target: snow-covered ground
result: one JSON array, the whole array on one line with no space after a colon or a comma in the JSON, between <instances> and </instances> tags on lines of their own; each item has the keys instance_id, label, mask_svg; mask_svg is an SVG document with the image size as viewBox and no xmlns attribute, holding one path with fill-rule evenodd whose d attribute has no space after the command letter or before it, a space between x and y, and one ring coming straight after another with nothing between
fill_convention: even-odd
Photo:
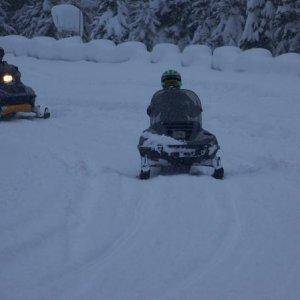
<instances>
[{"instance_id":1,"label":"snow-covered ground","mask_svg":"<svg viewBox=\"0 0 300 300\"><path fill-rule=\"evenodd\" d=\"M7 56L8 61L19 66L25 83L35 88L41 104L47 104L53 112L53 118L48 120L19 120L0 124L0 299L273 299L299 299L300 255L300 179L299 175L300 167L300 92L299 77L249 73L220 72L206 68L173 66L183 74L184 86L200 94L204 107L204 127L216 134L222 147L226 178L222 182L206 176L198 177L185 175L159 176L145 183L135 178L139 170L139 158L136 146L140 134L148 125L146 109L152 95L159 87L161 73L171 66L166 63L151 64L138 61L116 64L38 60L34 58Z\"/></svg>"}]
</instances>

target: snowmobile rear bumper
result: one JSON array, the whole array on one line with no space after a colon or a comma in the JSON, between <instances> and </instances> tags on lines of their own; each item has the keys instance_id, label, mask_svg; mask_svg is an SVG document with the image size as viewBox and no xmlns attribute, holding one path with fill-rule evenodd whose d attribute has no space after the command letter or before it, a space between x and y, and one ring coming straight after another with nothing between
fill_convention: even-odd
<instances>
[{"instance_id":1,"label":"snowmobile rear bumper","mask_svg":"<svg viewBox=\"0 0 300 300\"><path fill-rule=\"evenodd\" d=\"M141 146L138 147L140 154L142 157L146 156L150 160L154 162L158 162L163 159L172 165L177 166L190 166L197 163L201 163L203 161L214 158L214 157L217 152L219 148L217 145L210 146L208 145L202 146L204 145L195 145L191 146L185 145L169 145L164 147L159 145L154 148Z\"/></svg>"}]
</instances>

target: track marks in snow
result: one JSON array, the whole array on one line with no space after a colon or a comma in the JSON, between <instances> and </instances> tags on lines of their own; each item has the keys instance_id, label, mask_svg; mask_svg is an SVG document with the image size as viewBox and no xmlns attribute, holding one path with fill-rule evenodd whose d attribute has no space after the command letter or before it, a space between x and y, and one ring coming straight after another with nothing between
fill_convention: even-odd
<instances>
[{"instance_id":1,"label":"track marks in snow","mask_svg":"<svg viewBox=\"0 0 300 300\"><path fill-rule=\"evenodd\" d=\"M82 290L72 289L62 297L79 297L96 290L102 297L119 298L123 294L127 294L132 299L137 299L143 295L147 295L146 299L161 297L164 290L168 292L165 296L171 295L177 291L178 287L184 288L216 268L221 261L233 250L239 231L239 221L229 196L225 193L223 197L209 196L210 191L201 191L201 186L207 185L211 187L211 183L215 181L208 178L196 178L182 175L168 177L160 176L148 182L139 184L139 191L142 191L143 206L138 210L139 220L134 230L123 236L121 244L117 241L117 248L111 248L111 253L103 264L101 257L88 267L80 270L82 274L89 274L90 281ZM197 191L191 195L187 193L186 179L192 181L192 185ZM114 291L108 290L109 285L116 279L119 283L119 289ZM143 294L135 293L133 288L134 282L138 282ZM177 187L174 191L174 179L182 189L180 193ZM225 192L226 188L221 185L219 190ZM72 286L76 286L76 274ZM128 185L130 180L123 178ZM132 181L131 185L135 185L137 181ZM96 283L101 281L101 287ZM157 197L158 192L161 197Z\"/></svg>"},{"instance_id":2,"label":"track marks in snow","mask_svg":"<svg viewBox=\"0 0 300 300\"><path fill-rule=\"evenodd\" d=\"M84 63L56 63L25 58L9 58L24 70L24 79L37 90L42 104L46 104L54 111L53 118L46 121L19 121L1 124L1 161L0 176L1 196L0 277L0 298L53 299L157 299L162 298L177 299L222 299L228 297L232 299L278 299L298 297L299 289L295 282L299 258L297 204L299 189L298 169L299 165L298 110L299 86L295 78L283 78L270 74L266 76L209 71L202 71L198 67L179 68L183 75L185 87L193 89L200 94L204 107L204 127L216 134L223 150L226 179L218 182L208 177L191 177L186 175L158 176L145 183L135 179L139 166L137 147L139 133L149 125L145 111L152 95L158 87L161 73L171 66L162 64L150 65L133 64L119 65ZM136 74L141 72L146 75L137 79ZM91 74L83 77L77 74Z\"/></svg>"}]
</instances>

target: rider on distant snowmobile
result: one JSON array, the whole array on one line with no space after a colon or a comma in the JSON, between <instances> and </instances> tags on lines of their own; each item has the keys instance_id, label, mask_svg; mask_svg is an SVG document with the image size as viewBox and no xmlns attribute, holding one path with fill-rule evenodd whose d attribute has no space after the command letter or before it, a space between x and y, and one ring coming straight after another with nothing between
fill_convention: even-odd
<instances>
[{"instance_id":1,"label":"rider on distant snowmobile","mask_svg":"<svg viewBox=\"0 0 300 300\"><path fill-rule=\"evenodd\" d=\"M218 179L223 178L224 173L219 156L217 154L219 147L216 137L212 134L202 128L202 107L200 99L194 92L181 88L182 83L181 76L177 71L169 70L162 75L161 81L163 89L155 93L147 110L150 120L150 127L142 134L138 147L141 156L142 164L140 179L149 179L152 165L162 167L161 160L173 165L189 168L191 173L206 173L208 168L211 175Z\"/></svg>"},{"instance_id":2,"label":"rider on distant snowmobile","mask_svg":"<svg viewBox=\"0 0 300 300\"><path fill-rule=\"evenodd\" d=\"M0 48L0 68L1 66L1 65L5 63L3 60L3 58L5 54L4 50L1 46Z\"/></svg>"},{"instance_id":3,"label":"rider on distant snowmobile","mask_svg":"<svg viewBox=\"0 0 300 300\"><path fill-rule=\"evenodd\" d=\"M14 76L15 80L20 81L21 75L17 67L13 65L8 64L7 62L3 60L5 53L4 49L1 46L0 48L0 76L2 75L9 70L10 72L14 74Z\"/></svg>"},{"instance_id":4,"label":"rider on distant snowmobile","mask_svg":"<svg viewBox=\"0 0 300 300\"><path fill-rule=\"evenodd\" d=\"M14 116L19 115L23 117L50 118L50 113L47 107L42 111L40 107L35 105L36 95L34 91L29 87L25 86L21 81L21 74L16 66L9 64L5 61L3 59L5 53L3 48L0 47L0 119L9 119Z\"/></svg>"}]
</instances>

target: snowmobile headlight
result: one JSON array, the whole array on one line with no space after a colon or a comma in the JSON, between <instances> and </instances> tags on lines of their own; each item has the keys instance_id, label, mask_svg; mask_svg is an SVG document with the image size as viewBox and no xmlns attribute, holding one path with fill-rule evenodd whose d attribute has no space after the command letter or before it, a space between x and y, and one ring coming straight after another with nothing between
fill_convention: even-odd
<instances>
[{"instance_id":1,"label":"snowmobile headlight","mask_svg":"<svg viewBox=\"0 0 300 300\"><path fill-rule=\"evenodd\" d=\"M13 76L9 74L7 74L3 76L3 82L7 84L8 84L12 83L13 79Z\"/></svg>"}]
</instances>

